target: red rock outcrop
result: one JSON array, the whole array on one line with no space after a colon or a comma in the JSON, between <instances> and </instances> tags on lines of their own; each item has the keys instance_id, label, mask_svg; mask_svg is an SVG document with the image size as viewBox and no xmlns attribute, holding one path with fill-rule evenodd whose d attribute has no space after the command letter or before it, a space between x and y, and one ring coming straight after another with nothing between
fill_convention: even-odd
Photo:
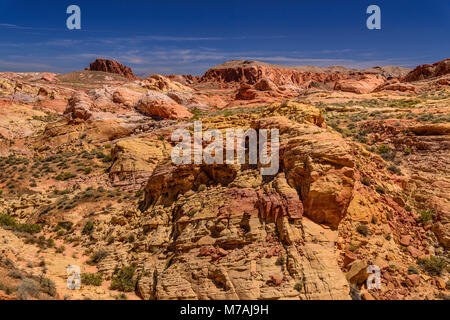
<instances>
[{"instance_id":1,"label":"red rock outcrop","mask_svg":"<svg viewBox=\"0 0 450 320\"><path fill-rule=\"evenodd\" d=\"M338 90L347 92L351 92L360 94L369 93L376 89L376 88L384 83L385 79L384 77L377 75L365 75L359 78L342 80L337 81L335 85L334 90Z\"/></svg>"},{"instance_id":2,"label":"red rock outcrop","mask_svg":"<svg viewBox=\"0 0 450 320\"><path fill-rule=\"evenodd\" d=\"M284 86L280 87L273 83L270 79L262 78L257 83L253 85L245 84L246 83L241 84L237 91L235 96L236 100L259 100L270 101L270 98L279 98L278 100L294 97L298 94L298 90Z\"/></svg>"},{"instance_id":3,"label":"red rock outcrop","mask_svg":"<svg viewBox=\"0 0 450 320\"><path fill-rule=\"evenodd\" d=\"M446 59L435 63L431 65L430 64L426 64L418 66L413 70L406 75L402 80L406 82L412 82L432 78L445 75L450 73L450 59Z\"/></svg>"},{"instance_id":4,"label":"red rock outcrop","mask_svg":"<svg viewBox=\"0 0 450 320\"><path fill-rule=\"evenodd\" d=\"M134 80L138 79L137 78L129 67L125 66L118 62L113 60L101 59L96 59L95 61L91 63L89 69L87 70L94 71L101 71L105 72L118 74L128 79Z\"/></svg>"},{"instance_id":5,"label":"red rock outcrop","mask_svg":"<svg viewBox=\"0 0 450 320\"><path fill-rule=\"evenodd\" d=\"M264 78L268 79L278 86L285 85L292 85L306 87L313 81L318 82L334 82L341 79L348 79L352 77L351 75L342 73L333 73L302 71L295 70L294 68L259 65L251 64L247 66L243 64L230 67L216 67L208 70L199 80L200 83L215 83L224 87L231 86L235 86L239 84L246 84L253 85Z\"/></svg>"},{"instance_id":6,"label":"red rock outcrop","mask_svg":"<svg viewBox=\"0 0 450 320\"><path fill-rule=\"evenodd\" d=\"M405 83L401 82L397 79L391 79L377 87L373 92L386 91L391 91L412 92L416 92L416 89L417 90L415 86L409 83Z\"/></svg>"},{"instance_id":7,"label":"red rock outcrop","mask_svg":"<svg viewBox=\"0 0 450 320\"><path fill-rule=\"evenodd\" d=\"M200 76L184 75L167 75L166 78L184 85L191 85L199 82L200 78Z\"/></svg>"},{"instance_id":8,"label":"red rock outcrop","mask_svg":"<svg viewBox=\"0 0 450 320\"><path fill-rule=\"evenodd\" d=\"M145 96L141 98L137 104L137 109L143 113L150 116L160 117L166 119L188 119L193 116L185 107L179 104L169 97L161 93L155 92L148 92Z\"/></svg>"},{"instance_id":9,"label":"red rock outcrop","mask_svg":"<svg viewBox=\"0 0 450 320\"><path fill-rule=\"evenodd\" d=\"M92 116L91 110L92 106L92 101L86 94L82 93L77 93L72 96L69 100L66 110L65 109L64 114L68 115L72 120L76 120L80 121L87 120Z\"/></svg>"},{"instance_id":10,"label":"red rock outcrop","mask_svg":"<svg viewBox=\"0 0 450 320\"><path fill-rule=\"evenodd\" d=\"M43 81L52 82L57 82L60 80L55 77L55 74L49 73L45 72L47 73L43 73L41 80Z\"/></svg>"},{"instance_id":11,"label":"red rock outcrop","mask_svg":"<svg viewBox=\"0 0 450 320\"><path fill-rule=\"evenodd\" d=\"M252 126L256 129L266 129L279 128L281 137L280 154L281 166L285 169L286 179L290 186L298 190L304 209L304 214L315 222L329 225L335 229L345 215L352 196L354 181L354 160L347 144L339 135L331 133L312 124L299 124L281 117L272 117L256 121Z\"/></svg>"},{"instance_id":12,"label":"red rock outcrop","mask_svg":"<svg viewBox=\"0 0 450 320\"><path fill-rule=\"evenodd\" d=\"M142 82L141 84L144 88L164 92L171 91L190 92L194 90L184 85L177 81L173 81L167 77L162 76L157 74L153 74Z\"/></svg>"}]
</instances>

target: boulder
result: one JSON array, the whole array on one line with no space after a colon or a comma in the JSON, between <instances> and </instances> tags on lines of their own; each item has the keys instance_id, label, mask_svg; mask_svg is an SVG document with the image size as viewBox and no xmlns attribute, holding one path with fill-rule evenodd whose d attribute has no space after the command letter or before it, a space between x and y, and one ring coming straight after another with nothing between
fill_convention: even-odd
<instances>
[{"instance_id":1,"label":"boulder","mask_svg":"<svg viewBox=\"0 0 450 320\"><path fill-rule=\"evenodd\" d=\"M172 99L166 95L161 93L155 92L148 92L145 96L140 99L137 104L137 109L141 112L149 116L159 117L166 119L188 119L193 116L185 107L177 103Z\"/></svg>"},{"instance_id":2,"label":"boulder","mask_svg":"<svg viewBox=\"0 0 450 320\"><path fill-rule=\"evenodd\" d=\"M369 275L367 272L367 265L364 261L360 260L357 260L350 264L350 270L347 272L346 277L349 283L357 285L359 285L363 283L367 280Z\"/></svg>"},{"instance_id":3,"label":"boulder","mask_svg":"<svg viewBox=\"0 0 450 320\"><path fill-rule=\"evenodd\" d=\"M92 117L91 109L93 105L92 101L85 93L79 92L81 93L76 93L69 99L68 104L64 113L64 114L69 116L72 120L83 120L81 121L87 120Z\"/></svg>"},{"instance_id":4,"label":"boulder","mask_svg":"<svg viewBox=\"0 0 450 320\"><path fill-rule=\"evenodd\" d=\"M55 74L49 73L43 73L41 79L42 81L53 82L58 82L59 80L60 79L56 78Z\"/></svg>"},{"instance_id":5,"label":"boulder","mask_svg":"<svg viewBox=\"0 0 450 320\"><path fill-rule=\"evenodd\" d=\"M245 84L241 84L238 90L237 89L236 98L238 100L251 100L255 99L258 95L258 93L251 85Z\"/></svg>"},{"instance_id":6,"label":"boulder","mask_svg":"<svg viewBox=\"0 0 450 320\"><path fill-rule=\"evenodd\" d=\"M123 88L117 88L113 93L112 97L112 101L115 103L123 104L124 106L129 107L135 106L136 104L143 95L142 93L134 91L129 89Z\"/></svg>"},{"instance_id":7,"label":"boulder","mask_svg":"<svg viewBox=\"0 0 450 320\"><path fill-rule=\"evenodd\" d=\"M436 235L440 243L446 248L450 248L450 222L445 220L444 220L434 224L432 229L433 231Z\"/></svg>"},{"instance_id":8,"label":"boulder","mask_svg":"<svg viewBox=\"0 0 450 320\"><path fill-rule=\"evenodd\" d=\"M261 78L254 86L254 88L261 91L274 91L278 90L278 88L271 80L266 78Z\"/></svg>"},{"instance_id":9,"label":"boulder","mask_svg":"<svg viewBox=\"0 0 450 320\"><path fill-rule=\"evenodd\" d=\"M358 94L362 94L369 93L375 90L379 86L384 83L384 77L377 75L376 76L372 75L365 75L358 79L340 80L336 82L334 90L357 93Z\"/></svg>"}]
</instances>

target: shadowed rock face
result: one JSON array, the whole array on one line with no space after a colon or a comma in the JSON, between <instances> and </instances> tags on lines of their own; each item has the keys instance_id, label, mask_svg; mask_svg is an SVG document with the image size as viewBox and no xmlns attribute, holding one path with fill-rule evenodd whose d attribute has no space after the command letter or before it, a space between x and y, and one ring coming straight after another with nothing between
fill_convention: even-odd
<instances>
[{"instance_id":1,"label":"shadowed rock face","mask_svg":"<svg viewBox=\"0 0 450 320\"><path fill-rule=\"evenodd\" d=\"M125 66L118 62L113 60L101 59L96 59L95 61L91 63L89 69L87 70L94 71L101 71L105 72L118 74L128 79L134 80L138 79L137 78L129 67Z\"/></svg>"}]
</instances>

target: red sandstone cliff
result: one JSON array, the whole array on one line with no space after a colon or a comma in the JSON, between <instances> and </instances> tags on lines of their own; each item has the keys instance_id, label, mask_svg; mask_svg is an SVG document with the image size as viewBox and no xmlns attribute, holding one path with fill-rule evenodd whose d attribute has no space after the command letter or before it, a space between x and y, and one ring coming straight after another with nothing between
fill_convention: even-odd
<instances>
[{"instance_id":1,"label":"red sandstone cliff","mask_svg":"<svg viewBox=\"0 0 450 320\"><path fill-rule=\"evenodd\" d=\"M91 63L89 69L87 70L94 71L101 71L105 72L118 74L128 79L134 80L138 79L137 78L129 67L125 66L118 62L113 60L101 59L96 59L95 61Z\"/></svg>"},{"instance_id":2,"label":"red sandstone cliff","mask_svg":"<svg viewBox=\"0 0 450 320\"><path fill-rule=\"evenodd\" d=\"M416 81L442 76L450 73L450 59L446 59L435 63L431 65L430 64L426 64L418 66L413 70L406 75L402 80L406 82L411 82Z\"/></svg>"}]
</instances>

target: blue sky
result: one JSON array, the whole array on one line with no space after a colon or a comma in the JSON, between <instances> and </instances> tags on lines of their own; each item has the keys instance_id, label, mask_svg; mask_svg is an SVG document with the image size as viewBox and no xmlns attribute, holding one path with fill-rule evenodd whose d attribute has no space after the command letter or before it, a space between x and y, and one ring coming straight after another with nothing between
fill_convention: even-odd
<instances>
[{"instance_id":1,"label":"blue sky","mask_svg":"<svg viewBox=\"0 0 450 320\"><path fill-rule=\"evenodd\" d=\"M154 73L201 74L212 66L231 59L259 60L286 65L315 65L319 66L340 65L351 67L364 68L379 65L397 65L409 67L441 60L450 57L450 0L409 1L405 0L339 1L324 0L270 1L259 0L197 1L134 1L104 0L88 1L78 0L38 1L0 0L0 71L48 71L65 73L85 68L97 57L115 59L131 67L138 74L149 72ZM82 30L67 30L66 25L66 8L72 4L80 5L82 14ZM366 8L372 3L381 7L382 30L368 30L366 26Z\"/></svg>"}]
</instances>

